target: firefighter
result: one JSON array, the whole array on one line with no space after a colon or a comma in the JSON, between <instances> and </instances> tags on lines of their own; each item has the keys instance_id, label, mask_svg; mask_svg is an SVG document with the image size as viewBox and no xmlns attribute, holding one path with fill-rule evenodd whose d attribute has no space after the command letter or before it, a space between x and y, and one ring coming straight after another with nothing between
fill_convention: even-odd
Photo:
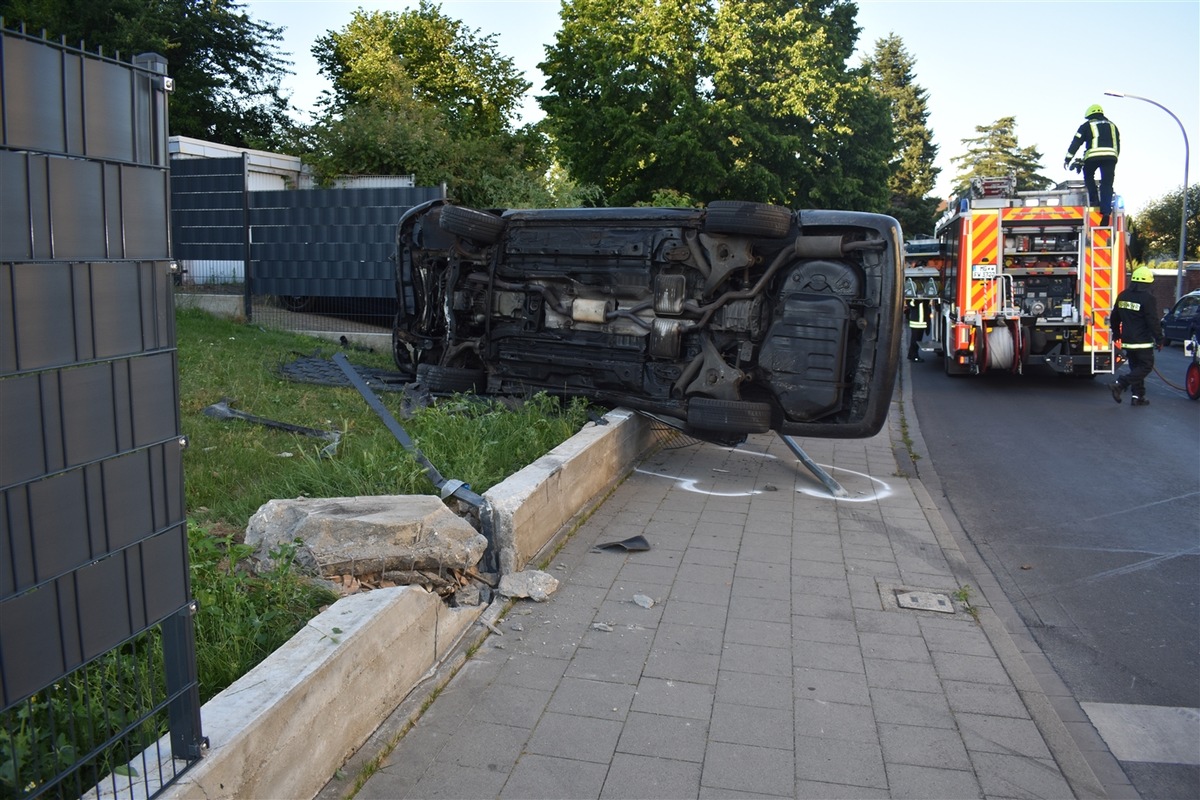
<instances>
[{"instance_id":1,"label":"firefighter","mask_svg":"<svg viewBox=\"0 0 1200 800\"><path fill-rule=\"evenodd\" d=\"M1148 267L1142 266L1134 270L1128 287L1118 295L1110 317L1110 326L1114 341L1119 341L1128 354L1129 371L1119 377L1111 386L1112 398L1120 404L1123 391L1127 386L1132 388L1131 406L1148 405L1144 381L1154 368L1155 359L1154 352L1162 348L1163 336L1155 299L1148 286L1153 282L1153 274Z\"/></svg>"},{"instance_id":2,"label":"firefighter","mask_svg":"<svg viewBox=\"0 0 1200 800\"><path fill-rule=\"evenodd\" d=\"M919 355L919 341L923 338L928 325L928 301L914 297L907 300L907 311L906 315L909 327L909 335L908 360L915 362L923 362Z\"/></svg>"},{"instance_id":3,"label":"firefighter","mask_svg":"<svg viewBox=\"0 0 1200 800\"><path fill-rule=\"evenodd\" d=\"M1070 169L1072 159L1080 147L1084 146L1082 170L1090 206L1099 208L1102 215L1100 225L1109 226L1115 171L1120 149L1120 138L1117 126L1105 117L1101 105L1093 104L1085 110L1086 119L1077 130L1064 159L1064 169ZM1100 178L1098 188L1096 178L1098 170Z\"/></svg>"}]
</instances>

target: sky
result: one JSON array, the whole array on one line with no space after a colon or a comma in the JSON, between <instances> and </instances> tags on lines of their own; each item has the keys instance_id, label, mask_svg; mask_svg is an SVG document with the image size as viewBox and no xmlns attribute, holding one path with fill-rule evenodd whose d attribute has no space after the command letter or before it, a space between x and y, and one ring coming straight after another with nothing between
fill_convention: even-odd
<instances>
[{"instance_id":1,"label":"sky","mask_svg":"<svg viewBox=\"0 0 1200 800\"><path fill-rule=\"evenodd\" d=\"M977 137L976 127L1014 116L1019 147L1033 146L1042 153L1042 174L1056 181L1076 177L1062 168L1064 154L1089 105L1099 103L1121 131L1122 149L1114 187L1132 213L1184 184L1184 126L1190 150L1188 185L1200 184L1200 0L858 0L859 41L854 66L882 38L895 33L913 60L915 83L927 91L928 123L939 151L936 165L942 169L934 194L945 197L958 169L950 160L967 150L962 140ZM330 88L309 51L318 37L346 26L356 9L401 11L417 5L416 0L247 0L244 10L254 19L284 28L281 49L293 63L293 76L282 84L306 121L322 91ZM542 92L544 77L537 66L559 28L560 0L441 0L441 12L480 36L495 35L496 50L509 57L533 86L522 108L522 122L533 122L542 116L533 96ZM1128 95L1137 95L1165 107L1169 112Z\"/></svg>"}]
</instances>

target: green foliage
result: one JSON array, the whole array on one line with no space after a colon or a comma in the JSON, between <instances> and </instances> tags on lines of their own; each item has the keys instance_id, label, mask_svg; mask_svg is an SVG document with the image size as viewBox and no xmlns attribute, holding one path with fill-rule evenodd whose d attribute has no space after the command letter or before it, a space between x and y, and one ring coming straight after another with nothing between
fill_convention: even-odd
<instances>
[{"instance_id":1,"label":"green foliage","mask_svg":"<svg viewBox=\"0 0 1200 800\"><path fill-rule=\"evenodd\" d=\"M238 543L234 534L215 535L200 526L189 525L188 532L192 589L199 608L194 619L196 642L197 670L201 702L206 702L262 661L301 629L320 607L336 600L335 593L314 583L293 569L294 548L283 548L270 554L272 567L259 575L246 567L253 548Z\"/></svg>"},{"instance_id":2,"label":"green foliage","mask_svg":"<svg viewBox=\"0 0 1200 800\"><path fill-rule=\"evenodd\" d=\"M888 186L891 198L889 213L900 222L903 230L910 234L932 233L939 199L930 195L941 170L934 165L938 149L928 125L927 92L914 82L914 62L898 36L893 34L876 41L874 53L865 62L877 92L888 101L895 132L895 148L891 162Z\"/></svg>"},{"instance_id":3,"label":"green foliage","mask_svg":"<svg viewBox=\"0 0 1200 800\"><path fill-rule=\"evenodd\" d=\"M45 29L50 38L64 37L71 46L83 43L90 52L102 48L105 55L121 53L124 58L153 51L165 57L176 88L170 99L169 132L230 145L272 148L283 143L292 127L287 101L281 94L280 83L291 64L279 52L283 29L251 19L236 0L0 0L0 13L9 25L24 21L32 32Z\"/></svg>"},{"instance_id":4,"label":"green foliage","mask_svg":"<svg viewBox=\"0 0 1200 800\"><path fill-rule=\"evenodd\" d=\"M1179 256L1180 230L1184 219L1183 190L1182 186L1152 201L1130 221L1136 232L1142 249L1136 256L1148 260L1177 260ZM1191 185L1187 190L1185 261L1200 260L1200 185Z\"/></svg>"},{"instance_id":5,"label":"green foliage","mask_svg":"<svg viewBox=\"0 0 1200 800\"><path fill-rule=\"evenodd\" d=\"M661 190L674 197L756 200L800 207L824 206L882 210L887 206L886 182L891 143L885 104L870 91L865 72L846 69L857 34L854 5L843 0L754 0L736 4L697 0L571 0L561 5L562 26L540 67L547 76L547 94L538 98L564 163L580 181L599 186L612 205L643 202Z\"/></svg>"},{"instance_id":6,"label":"green foliage","mask_svg":"<svg viewBox=\"0 0 1200 800\"><path fill-rule=\"evenodd\" d=\"M549 129L572 176L600 187L611 204L621 205L647 199L656 189L669 188L710 197L716 193L721 167L714 151L716 142L707 107L699 91L701 76L700 54L712 14L707 3L685 0L615 3L608 0L579 0L561 5L562 26L540 67L546 75L549 94L538 98Z\"/></svg>"},{"instance_id":7,"label":"green foliage","mask_svg":"<svg viewBox=\"0 0 1200 800\"><path fill-rule=\"evenodd\" d=\"M512 127L519 104L529 85L508 57L498 53L494 34L485 36L442 14L438 6L423 0L417 8L401 12L356 10L347 26L319 38L312 51L334 87L322 115L301 138L298 146L323 182L341 174L411 174L422 185L446 183L454 200L478 207L554 205L554 194L545 177L551 163L549 142L536 126Z\"/></svg>"},{"instance_id":8,"label":"green foliage","mask_svg":"<svg viewBox=\"0 0 1200 800\"><path fill-rule=\"evenodd\" d=\"M653 192L648 203L635 203L636 206L663 207L694 208L703 205L687 195L672 189L661 189Z\"/></svg>"},{"instance_id":9,"label":"green foliage","mask_svg":"<svg viewBox=\"0 0 1200 800\"><path fill-rule=\"evenodd\" d=\"M963 155L954 157L950 160L960 166L951 194L959 195L966 192L973 177L1002 177L1012 173L1016 175L1016 189L1020 191L1041 189L1053 185L1052 179L1038 173L1043 155L1033 146L1021 148L1018 143L1015 118L1010 116L998 119L989 126L976 126L978 137L961 140L967 149Z\"/></svg>"},{"instance_id":10,"label":"green foliage","mask_svg":"<svg viewBox=\"0 0 1200 800\"><path fill-rule=\"evenodd\" d=\"M134 753L153 742L166 732L166 717L160 710L167 697L162 668L161 638L155 629L105 654L51 686L0 714L0 797L17 797L30 793L82 760L85 774L95 777L127 769L124 762ZM109 739L118 742L105 748Z\"/></svg>"},{"instance_id":11,"label":"green foliage","mask_svg":"<svg viewBox=\"0 0 1200 800\"><path fill-rule=\"evenodd\" d=\"M337 109L360 102L391 104L396 100L393 91L399 86L409 90L416 99L437 108L453 131L469 131L475 136L494 135L508 130L523 95L530 87L509 58L498 53L495 33L485 36L442 14L439 7L428 0L421 0L417 8L401 12L356 10L345 29L329 32L313 45L314 56L334 85L333 104Z\"/></svg>"},{"instance_id":12,"label":"green foliage","mask_svg":"<svg viewBox=\"0 0 1200 800\"><path fill-rule=\"evenodd\" d=\"M190 517L200 525L240 529L260 506L272 498L434 493L433 486L383 423L353 388L294 383L278 376L276 366L300 353L330 353L334 346L312 338L220 320L202 312L181 310L176 316L180 377L182 427L191 444L184 454L186 502ZM457 402L418 410L411 419L404 419L400 393L382 392L379 398L445 477L463 480L480 493L571 437L587 420L587 404L572 402L559 409L557 400L536 397L511 410L495 402ZM343 434L335 458L319 457L324 441L237 420L218 420L205 416L202 409L227 397L237 400L234 407L259 416L312 428L341 430ZM352 353L352 361L364 366L394 370L389 353Z\"/></svg>"}]
</instances>

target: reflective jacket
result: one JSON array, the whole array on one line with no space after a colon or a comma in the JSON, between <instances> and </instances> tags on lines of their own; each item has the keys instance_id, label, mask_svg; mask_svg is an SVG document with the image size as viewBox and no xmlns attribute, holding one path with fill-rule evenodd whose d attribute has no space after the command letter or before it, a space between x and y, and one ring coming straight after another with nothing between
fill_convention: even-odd
<instances>
[{"instance_id":1,"label":"reflective jacket","mask_svg":"<svg viewBox=\"0 0 1200 800\"><path fill-rule=\"evenodd\" d=\"M1157 309L1157 303L1150 291L1134 283L1117 296L1110 318L1110 326L1114 339L1120 339L1125 349L1143 349L1153 347L1162 340L1162 331Z\"/></svg>"},{"instance_id":2,"label":"reflective jacket","mask_svg":"<svg viewBox=\"0 0 1200 800\"><path fill-rule=\"evenodd\" d=\"M1083 156L1085 162L1097 158L1119 158L1120 138L1117 126L1102 115L1092 115L1078 129L1068 149L1066 159L1070 160L1082 145L1087 145Z\"/></svg>"},{"instance_id":3,"label":"reflective jacket","mask_svg":"<svg viewBox=\"0 0 1200 800\"><path fill-rule=\"evenodd\" d=\"M924 329L928 327L927 316L927 303L920 300L908 300L909 307L907 313L908 324L910 328L917 329Z\"/></svg>"}]
</instances>

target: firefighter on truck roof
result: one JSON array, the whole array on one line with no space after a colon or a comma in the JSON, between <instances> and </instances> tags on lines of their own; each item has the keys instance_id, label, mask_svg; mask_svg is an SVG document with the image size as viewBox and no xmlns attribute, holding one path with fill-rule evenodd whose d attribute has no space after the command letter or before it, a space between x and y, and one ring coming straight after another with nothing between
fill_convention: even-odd
<instances>
[{"instance_id":1,"label":"firefighter on truck roof","mask_svg":"<svg viewBox=\"0 0 1200 800\"><path fill-rule=\"evenodd\" d=\"M1106 118L1100 105L1094 104L1085 109L1086 120L1078 128L1069 146L1064 162L1064 169L1072 169L1072 159L1081 146L1086 147L1082 156L1082 169L1089 205L1099 209L1102 215L1100 223L1102 227L1109 225L1110 219L1115 171L1120 152L1120 140L1118 128L1112 121ZM1099 186L1096 181L1096 171L1100 174Z\"/></svg>"}]
</instances>

